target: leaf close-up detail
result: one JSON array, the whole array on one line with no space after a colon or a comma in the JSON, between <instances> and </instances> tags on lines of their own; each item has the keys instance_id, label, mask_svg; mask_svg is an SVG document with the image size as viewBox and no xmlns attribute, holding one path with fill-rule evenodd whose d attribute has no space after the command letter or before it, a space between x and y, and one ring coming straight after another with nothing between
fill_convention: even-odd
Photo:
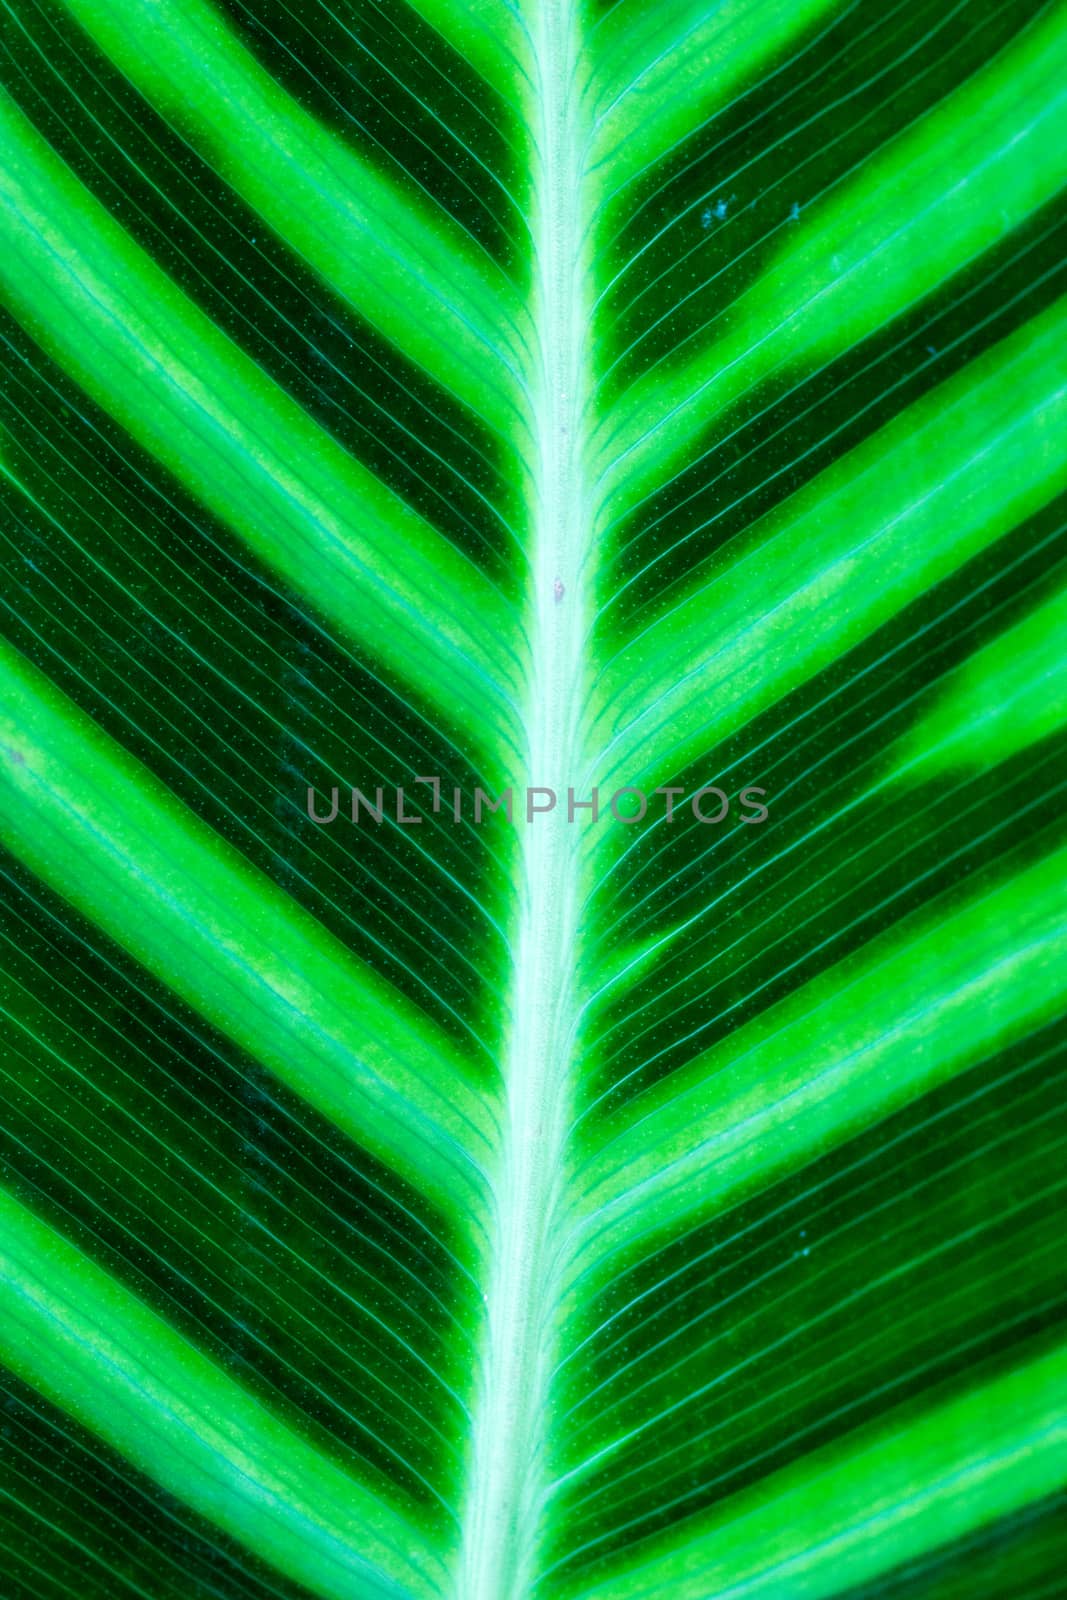
<instances>
[{"instance_id":1,"label":"leaf close-up detail","mask_svg":"<svg viewBox=\"0 0 1067 1600\"><path fill-rule=\"evenodd\" d=\"M0 0L0 1014L0 1547L11 1600L1055 1600L1067 1554L1067 12L1038 0Z\"/></svg>"}]
</instances>

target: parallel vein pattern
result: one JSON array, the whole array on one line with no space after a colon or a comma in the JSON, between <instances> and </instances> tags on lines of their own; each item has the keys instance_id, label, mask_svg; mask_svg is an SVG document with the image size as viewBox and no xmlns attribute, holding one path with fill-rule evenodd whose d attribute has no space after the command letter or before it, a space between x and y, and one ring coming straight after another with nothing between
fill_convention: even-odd
<instances>
[{"instance_id":1,"label":"parallel vein pattern","mask_svg":"<svg viewBox=\"0 0 1067 1600\"><path fill-rule=\"evenodd\" d=\"M0 1213L1 1540L13 1600L605 1600L816 1597L1013 1600L1059 1594L1065 1558L1067 1291L1062 1245L1067 988L1067 164L1067 20L1043 0L801 0L519 0L0 0L0 555L0 1010L3 1020ZM527 785L556 807L527 819Z\"/></svg>"}]
</instances>

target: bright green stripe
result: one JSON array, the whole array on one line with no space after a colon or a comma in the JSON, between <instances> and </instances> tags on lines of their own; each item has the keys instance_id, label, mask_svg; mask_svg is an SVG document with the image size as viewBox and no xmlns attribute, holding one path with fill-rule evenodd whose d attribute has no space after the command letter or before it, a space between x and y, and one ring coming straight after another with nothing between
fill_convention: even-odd
<instances>
[{"instance_id":1,"label":"bright green stripe","mask_svg":"<svg viewBox=\"0 0 1067 1600\"><path fill-rule=\"evenodd\" d=\"M702 430L731 403L775 370L829 360L890 321L1002 238L1056 192L1067 179L1067 10L1054 8L1044 26L1028 28L1018 43L859 172L857 178L817 207L767 273L746 293L733 314L733 330L671 376L657 368L633 387L603 450L605 468L623 503L648 490L691 453Z\"/></svg>"},{"instance_id":2,"label":"bright green stripe","mask_svg":"<svg viewBox=\"0 0 1067 1600\"><path fill-rule=\"evenodd\" d=\"M498 728L504 719L510 610L480 571L336 444L188 299L72 176L6 96L0 96L0 293L45 347L206 505L240 534L255 553L312 600L337 626L433 699L446 716L488 737L494 711Z\"/></svg>"},{"instance_id":3,"label":"bright green stripe","mask_svg":"<svg viewBox=\"0 0 1067 1600\"><path fill-rule=\"evenodd\" d=\"M632 0L615 7L595 34L597 62L600 68L599 101L591 162L607 197L695 130L716 105L722 104L761 63L768 60L837 5L838 0L734 0L709 7L707 0L679 0L648 5Z\"/></svg>"},{"instance_id":4,"label":"bright green stripe","mask_svg":"<svg viewBox=\"0 0 1067 1600\"><path fill-rule=\"evenodd\" d=\"M437 1594L443 1588L440 1564L416 1528L281 1421L142 1302L5 1191L0 1188L0 1360L91 1429L161 1485L285 1573L330 1600Z\"/></svg>"},{"instance_id":5,"label":"bright green stripe","mask_svg":"<svg viewBox=\"0 0 1067 1600\"><path fill-rule=\"evenodd\" d=\"M897 929L830 969L639 1098L607 1123L604 1144L581 1183L588 1243L578 1258L578 1269L605 1267L604 1255L662 1234L678 1233L697 1218L723 1211L755 1186L760 1188L890 1114L981 1057L1063 1010L1067 1002L1067 850L1061 850L950 914L932 917L906 931Z\"/></svg>"},{"instance_id":6,"label":"bright green stripe","mask_svg":"<svg viewBox=\"0 0 1067 1600\"><path fill-rule=\"evenodd\" d=\"M663 616L623 652L603 678L601 722L609 727L607 775L636 785L646 773L668 777L870 635L879 625L1054 496L1067 482L1067 309L1066 298L863 443L753 530L746 553Z\"/></svg>"},{"instance_id":7,"label":"bright green stripe","mask_svg":"<svg viewBox=\"0 0 1067 1600\"><path fill-rule=\"evenodd\" d=\"M953 674L932 707L898 744L892 758L892 776L910 783L926 782L946 771L959 768L977 770L992 766L1067 725L1067 593L1066 589L1045 602L974 655Z\"/></svg>"},{"instance_id":8,"label":"bright green stripe","mask_svg":"<svg viewBox=\"0 0 1067 1600\"><path fill-rule=\"evenodd\" d=\"M247 202L333 287L409 356L498 428L512 427L515 405L508 365L513 364L517 300L504 274L475 254L455 223L395 184L295 103L239 42L216 9L203 0L63 0L67 8L152 104L167 113Z\"/></svg>"},{"instance_id":9,"label":"bright green stripe","mask_svg":"<svg viewBox=\"0 0 1067 1600\"><path fill-rule=\"evenodd\" d=\"M529 40L523 28L518 7L507 0L407 0L412 7L506 99L515 95L518 82L528 74Z\"/></svg>"},{"instance_id":10,"label":"bright green stripe","mask_svg":"<svg viewBox=\"0 0 1067 1600\"><path fill-rule=\"evenodd\" d=\"M471 1162L486 1150L491 1115L469 1082L465 1068L430 1020L354 958L309 915L173 798L148 772L83 716L10 646L0 643L0 838L41 876L186 1000L364 1147L378 1155L437 1201L468 1210L477 1181Z\"/></svg>"},{"instance_id":11,"label":"bright green stripe","mask_svg":"<svg viewBox=\"0 0 1067 1600\"><path fill-rule=\"evenodd\" d=\"M845 1592L1049 1495L1067 1483L1067 1348L1059 1348L918 1414L893 1417L829 1447L735 1495L700 1522L682 1543L676 1531L646 1559L580 1592L582 1600L643 1600L647 1597L703 1600L714 1594L743 1600L777 1600L801 1595L808 1600Z\"/></svg>"}]
</instances>

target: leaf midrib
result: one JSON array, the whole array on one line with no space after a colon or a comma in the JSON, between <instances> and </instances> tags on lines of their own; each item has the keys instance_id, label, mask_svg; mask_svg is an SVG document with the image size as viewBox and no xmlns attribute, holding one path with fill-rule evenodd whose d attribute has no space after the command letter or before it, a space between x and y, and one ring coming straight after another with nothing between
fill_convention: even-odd
<instances>
[{"instance_id":1,"label":"leaf midrib","mask_svg":"<svg viewBox=\"0 0 1067 1600\"><path fill-rule=\"evenodd\" d=\"M508 1011L511 1021L503 1045L505 1097L502 1139L491 1178L494 1219L486 1261L487 1285L484 1357L476 1392L471 1463L456 1600L523 1600L537 1588L540 1533L551 1473L547 1424L562 1284L560 1247L566 1203L560 1175L566 1173L579 999L575 978L581 903L583 830L557 814L521 827L521 881ZM582 758L593 524L586 473L591 311L586 267L588 110L581 91L582 39L577 0L546 0L533 30L529 125L534 148L533 231L535 262L530 319L537 335L525 386L531 397L528 518L532 540L528 683L524 712L527 773L517 782L552 787L563 800L587 765Z\"/></svg>"}]
</instances>

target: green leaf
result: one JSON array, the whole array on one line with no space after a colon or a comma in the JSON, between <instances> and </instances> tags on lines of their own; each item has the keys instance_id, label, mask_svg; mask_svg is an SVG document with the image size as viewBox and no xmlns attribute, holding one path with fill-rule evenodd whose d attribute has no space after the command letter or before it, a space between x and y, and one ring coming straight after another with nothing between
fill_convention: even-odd
<instances>
[{"instance_id":1,"label":"green leaf","mask_svg":"<svg viewBox=\"0 0 1067 1600\"><path fill-rule=\"evenodd\" d=\"M1062 1348L894 1430L858 1441L844 1458L813 1458L803 1472L785 1473L733 1506L682 1546L646 1561L623 1585L598 1584L583 1593L596 1597L676 1594L683 1600L726 1591L742 1582L750 1595L781 1593L781 1585L802 1582L808 1594L827 1595L891 1570L903 1561L1062 1487L1064 1431L1061 1400L1066 1358ZM972 1456L960 1451L959 1440L978 1436L983 1449Z\"/></svg>"},{"instance_id":2,"label":"green leaf","mask_svg":"<svg viewBox=\"0 0 1067 1600\"><path fill-rule=\"evenodd\" d=\"M0 134L6 150L4 283L28 322L98 399L286 579L298 581L329 615L409 680L415 676L434 698L471 723L476 708L505 697L498 667L512 671L514 658L497 661L494 644L508 612L484 578L320 430L206 319L73 181L9 101L0 103ZM439 664L431 680L420 675L427 650ZM444 612L431 617L426 604L431 595Z\"/></svg>"},{"instance_id":3,"label":"green leaf","mask_svg":"<svg viewBox=\"0 0 1067 1600\"><path fill-rule=\"evenodd\" d=\"M603 149L603 176L612 200L647 167L689 136L714 104L724 102L750 76L834 8L825 0L812 0L788 9L758 0L711 8L696 2L649 9L640 18L619 7L608 12L597 32L595 52L590 52L600 84L601 105L592 123L596 149Z\"/></svg>"},{"instance_id":4,"label":"green leaf","mask_svg":"<svg viewBox=\"0 0 1067 1600\"><path fill-rule=\"evenodd\" d=\"M1063 135L1067 106L1063 88L1067 33L1062 16L1052 10L1044 24L1022 28L1020 41L894 142L837 195L819 205L810 228L788 246L738 308L737 327L685 365L672 380L655 371L635 388L622 409L622 423L611 420L608 472L623 477L627 493L646 491L692 446L709 420L783 365L824 359L870 334L936 288L1057 193L1067 177Z\"/></svg>"},{"instance_id":5,"label":"green leaf","mask_svg":"<svg viewBox=\"0 0 1067 1600\"><path fill-rule=\"evenodd\" d=\"M488 410L497 427L515 422L514 394L505 376L523 342L520 311L510 282L490 261L478 262L461 237L453 238L446 217L434 218L307 115L241 47L210 5L181 0L163 5L135 0L104 6L72 0L68 8L144 95L183 124L238 193L345 298L371 318L382 332L478 411Z\"/></svg>"},{"instance_id":6,"label":"green leaf","mask_svg":"<svg viewBox=\"0 0 1067 1600\"><path fill-rule=\"evenodd\" d=\"M1067 660L1060 646L1067 635L1067 594L1061 590L962 664L922 720L911 729L896 753L895 775L915 784L960 766L979 770L998 763L1057 731L1067 719Z\"/></svg>"},{"instance_id":7,"label":"green leaf","mask_svg":"<svg viewBox=\"0 0 1067 1600\"><path fill-rule=\"evenodd\" d=\"M1039 0L890 4L387 0L251 5L244 0L11 0L0 11L0 539L0 1014L0 1364L5 1582L16 1600L357 1600L701 1600L713 1596L1008 1600L1057 1592L1065 1557L1063 1161L1067 1031L1067 486L1065 17Z\"/></svg>"},{"instance_id":8,"label":"green leaf","mask_svg":"<svg viewBox=\"0 0 1067 1600\"><path fill-rule=\"evenodd\" d=\"M37 870L210 1020L215 1022L369 1149L423 1182L435 1198L467 1201L489 1147L490 1116L471 1090L462 1062L420 1015L358 965L322 929L151 782L150 776L95 731L11 650L3 648L0 718L4 751L0 833Z\"/></svg>"},{"instance_id":9,"label":"green leaf","mask_svg":"<svg viewBox=\"0 0 1067 1600\"><path fill-rule=\"evenodd\" d=\"M603 1262L621 1239L677 1232L709 1208L720 1208L869 1124L1064 1008L1067 948L1067 858L1061 851L951 913L877 941L860 959L838 965L672 1077L611 1125L591 1167L580 1179L581 1204L596 1244L583 1246L582 1264Z\"/></svg>"},{"instance_id":10,"label":"green leaf","mask_svg":"<svg viewBox=\"0 0 1067 1600\"><path fill-rule=\"evenodd\" d=\"M782 517L753 530L749 548L709 581L696 586L623 649L606 674L603 689L610 773L657 776L654 759L675 771L857 642L923 591L1054 497L1067 485L1067 413L1063 359L1067 301L1061 303L989 355L982 371L969 370L950 384L938 388L789 501ZM860 593L846 606L840 597Z\"/></svg>"},{"instance_id":11,"label":"green leaf","mask_svg":"<svg viewBox=\"0 0 1067 1600\"><path fill-rule=\"evenodd\" d=\"M0 1341L6 1362L109 1440L163 1484L318 1593L350 1596L434 1593L433 1559L420 1550L418 1533L362 1489L337 1464L309 1449L299 1435L280 1425L234 1382L10 1197L0 1194L4 1297Z\"/></svg>"}]
</instances>

